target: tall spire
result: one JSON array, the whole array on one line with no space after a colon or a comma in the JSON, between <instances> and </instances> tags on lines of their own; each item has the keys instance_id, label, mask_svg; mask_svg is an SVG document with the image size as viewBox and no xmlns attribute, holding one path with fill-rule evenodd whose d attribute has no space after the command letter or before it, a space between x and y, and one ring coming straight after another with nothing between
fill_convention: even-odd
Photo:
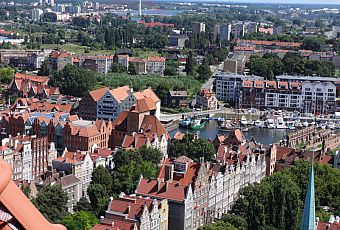
<instances>
[{"instance_id":1,"label":"tall spire","mask_svg":"<svg viewBox=\"0 0 340 230\"><path fill-rule=\"evenodd\" d=\"M142 7L141 4L142 6L142 1L140 0L139 1L139 16L142 16Z\"/></svg>"},{"instance_id":2,"label":"tall spire","mask_svg":"<svg viewBox=\"0 0 340 230\"><path fill-rule=\"evenodd\" d=\"M313 149L313 153L311 158L310 175L309 180L306 197L305 200L303 213L302 220L300 228L300 230L315 230L316 228L315 204L315 200L314 181L314 147Z\"/></svg>"}]
</instances>

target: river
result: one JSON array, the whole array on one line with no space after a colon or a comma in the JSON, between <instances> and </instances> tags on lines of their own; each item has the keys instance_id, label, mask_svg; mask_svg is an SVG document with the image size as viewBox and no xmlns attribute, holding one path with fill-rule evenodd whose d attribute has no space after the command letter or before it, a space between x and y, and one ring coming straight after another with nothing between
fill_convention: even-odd
<instances>
[{"instance_id":1,"label":"river","mask_svg":"<svg viewBox=\"0 0 340 230\"><path fill-rule=\"evenodd\" d=\"M244 132L244 136L248 139L250 139L253 137L256 141L265 145L269 145L273 143L277 142L280 140L286 139L287 134L292 131L284 129L271 129L263 128L265 129L258 128L254 127L256 128L251 128L248 132ZM183 128L178 128L174 130L173 129L170 133L171 138L173 137L176 132L189 133L195 134L196 133L202 138L214 139L218 134L223 134L223 133L227 136L230 132L222 132L218 130L218 126L216 121L209 121L206 125L205 127L200 130L194 130Z\"/></svg>"}]
</instances>

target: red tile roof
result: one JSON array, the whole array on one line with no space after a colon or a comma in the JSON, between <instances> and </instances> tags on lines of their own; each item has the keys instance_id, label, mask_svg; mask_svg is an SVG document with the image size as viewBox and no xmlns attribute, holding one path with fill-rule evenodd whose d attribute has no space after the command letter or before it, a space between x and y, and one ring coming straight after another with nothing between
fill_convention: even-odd
<instances>
[{"instance_id":1,"label":"red tile roof","mask_svg":"<svg viewBox=\"0 0 340 230\"><path fill-rule=\"evenodd\" d=\"M109 88L108 87L104 87L102 88L98 88L100 89L93 90L89 92L90 95L94 101L98 101L108 90L109 92Z\"/></svg>"},{"instance_id":2,"label":"red tile roof","mask_svg":"<svg viewBox=\"0 0 340 230\"><path fill-rule=\"evenodd\" d=\"M146 179L142 178L139 183L136 192L138 195L149 196L153 198L157 198L166 199L179 202L183 202L186 198L187 191L188 187L186 186L180 185L179 183L175 182L162 182L156 179L152 180L150 179Z\"/></svg>"}]
</instances>

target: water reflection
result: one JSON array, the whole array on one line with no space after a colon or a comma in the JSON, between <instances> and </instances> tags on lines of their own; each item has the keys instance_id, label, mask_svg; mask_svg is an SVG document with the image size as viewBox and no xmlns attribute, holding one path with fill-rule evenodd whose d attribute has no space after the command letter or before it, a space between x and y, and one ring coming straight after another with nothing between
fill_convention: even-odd
<instances>
[{"instance_id":1,"label":"water reflection","mask_svg":"<svg viewBox=\"0 0 340 230\"><path fill-rule=\"evenodd\" d=\"M286 138L287 134L287 133L291 132L290 130L282 129L269 129L253 128L248 131L249 132L244 132L245 138L249 139L253 137L257 142L267 145L277 142ZM215 138L217 134L223 134L223 133L228 136L229 132L223 132L219 131L218 126L216 121L209 121L205 127L203 129L199 130L194 130L182 128L178 128L170 132L171 139L177 131L184 133L189 133L194 134L196 133L200 136L198 137L214 139Z\"/></svg>"}]
</instances>

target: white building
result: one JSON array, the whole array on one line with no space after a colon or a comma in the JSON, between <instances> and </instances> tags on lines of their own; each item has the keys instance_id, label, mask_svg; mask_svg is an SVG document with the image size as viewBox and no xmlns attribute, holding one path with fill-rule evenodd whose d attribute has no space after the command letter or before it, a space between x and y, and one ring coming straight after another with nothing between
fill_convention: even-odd
<instances>
[{"instance_id":1,"label":"white building","mask_svg":"<svg viewBox=\"0 0 340 230\"><path fill-rule=\"evenodd\" d=\"M165 61L166 61L164 57L148 57L147 62L147 72L151 74L158 74L163 75L165 68Z\"/></svg>"},{"instance_id":2,"label":"white building","mask_svg":"<svg viewBox=\"0 0 340 230\"><path fill-rule=\"evenodd\" d=\"M335 113L336 105L336 87L334 83L330 82L302 82L302 98L303 102L302 106L304 113L317 113L321 114L330 113Z\"/></svg>"},{"instance_id":3,"label":"white building","mask_svg":"<svg viewBox=\"0 0 340 230\"><path fill-rule=\"evenodd\" d=\"M34 21L40 21L41 17L43 13L43 10L39 9L33 9L31 12L31 19Z\"/></svg>"},{"instance_id":4,"label":"white building","mask_svg":"<svg viewBox=\"0 0 340 230\"><path fill-rule=\"evenodd\" d=\"M263 80L263 78L262 77L254 76L248 76L231 73L227 73L223 72L221 73L216 75L215 87L216 89L216 96L218 100L221 100L231 102L240 103L236 100L240 98L243 80L247 79L252 80Z\"/></svg>"}]
</instances>

